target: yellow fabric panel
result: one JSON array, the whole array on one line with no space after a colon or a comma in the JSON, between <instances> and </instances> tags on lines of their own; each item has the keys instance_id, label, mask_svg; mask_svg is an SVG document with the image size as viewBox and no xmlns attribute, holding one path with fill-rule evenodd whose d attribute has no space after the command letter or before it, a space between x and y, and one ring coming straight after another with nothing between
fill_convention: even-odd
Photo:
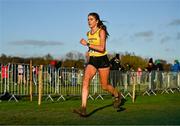
<instances>
[{"instance_id":1,"label":"yellow fabric panel","mask_svg":"<svg viewBox=\"0 0 180 126\"><path fill-rule=\"evenodd\" d=\"M91 35L90 30L87 35L88 39L88 42L93 45L100 45L100 39L99 35L100 29L98 29L93 35L92 33ZM103 52L99 52L95 50L90 49L89 52L89 56L98 56L96 57L101 56L102 56L107 54L107 51L106 51L102 53Z\"/></svg>"}]
</instances>

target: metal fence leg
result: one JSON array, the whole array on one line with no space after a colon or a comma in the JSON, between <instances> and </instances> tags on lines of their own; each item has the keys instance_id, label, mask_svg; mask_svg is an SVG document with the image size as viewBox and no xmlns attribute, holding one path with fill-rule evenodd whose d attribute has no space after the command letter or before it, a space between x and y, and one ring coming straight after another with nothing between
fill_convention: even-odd
<instances>
[{"instance_id":1,"label":"metal fence leg","mask_svg":"<svg viewBox=\"0 0 180 126\"><path fill-rule=\"evenodd\" d=\"M147 92L146 90L143 94L143 97L146 93L149 97L150 95L148 91Z\"/></svg>"},{"instance_id":2,"label":"metal fence leg","mask_svg":"<svg viewBox=\"0 0 180 126\"><path fill-rule=\"evenodd\" d=\"M174 94L174 91L170 88L168 89L167 90Z\"/></svg>"},{"instance_id":3,"label":"metal fence leg","mask_svg":"<svg viewBox=\"0 0 180 126\"><path fill-rule=\"evenodd\" d=\"M125 96L125 99L128 95L129 96L132 98L132 96L129 91Z\"/></svg>"},{"instance_id":4,"label":"metal fence leg","mask_svg":"<svg viewBox=\"0 0 180 126\"><path fill-rule=\"evenodd\" d=\"M16 98L14 94L13 94L9 100L7 101L10 102L13 98L17 103L18 101Z\"/></svg>"},{"instance_id":5,"label":"metal fence leg","mask_svg":"<svg viewBox=\"0 0 180 126\"><path fill-rule=\"evenodd\" d=\"M46 102L49 98L53 103L54 101L50 94L49 94L47 98L46 97Z\"/></svg>"},{"instance_id":6,"label":"metal fence leg","mask_svg":"<svg viewBox=\"0 0 180 126\"><path fill-rule=\"evenodd\" d=\"M152 90L151 89L149 93L153 93L155 95L157 94Z\"/></svg>"},{"instance_id":7,"label":"metal fence leg","mask_svg":"<svg viewBox=\"0 0 180 126\"><path fill-rule=\"evenodd\" d=\"M93 100L95 99L89 94L88 98L92 99Z\"/></svg>"},{"instance_id":8,"label":"metal fence leg","mask_svg":"<svg viewBox=\"0 0 180 126\"><path fill-rule=\"evenodd\" d=\"M180 93L180 88L178 87L177 88L177 89Z\"/></svg>"},{"instance_id":9,"label":"metal fence leg","mask_svg":"<svg viewBox=\"0 0 180 126\"><path fill-rule=\"evenodd\" d=\"M63 95L59 95L61 96L57 99L58 102L61 98L65 101L66 100Z\"/></svg>"},{"instance_id":10,"label":"metal fence leg","mask_svg":"<svg viewBox=\"0 0 180 126\"><path fill-rule=\"evenodd\" d=\"M169 94L168 90L166 89L164 89L161 94L165 93Z\"/></svg>"},{"instance_id":11,"label":"metal fence leg","mask_svg":"<svg viewBox=\"0 0 180 126\"><path fill-rule=\"evenodd\" d=\"M121 93L121 95L125 100L125 97L123 93Z\"/></svg>"},{"instance_id":12,"label":"metal fence leg","mask_svg":"<svg viewBox=\"0 0 180 126\"><path fill-rule=\"evenodd\" d=\"M101 98L103 100L105 99L102 97L103 96L99 94L95 99L95 100L99 98Z\"/></svg>"}]
</instances>

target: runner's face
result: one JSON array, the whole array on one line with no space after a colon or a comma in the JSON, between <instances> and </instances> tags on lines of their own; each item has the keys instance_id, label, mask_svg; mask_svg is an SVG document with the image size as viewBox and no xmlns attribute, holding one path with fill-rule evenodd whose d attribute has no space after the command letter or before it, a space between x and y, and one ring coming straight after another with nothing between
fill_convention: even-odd
<instances>
[{"instance_id":1,"label":"runner's face","mask_svg":"<svg viewBox=\"0 0 180 126\"><path fill-rule=\"evenodd\" d=\"M97 27L98 21L99 20L94 19L96 18L90 15L88 17L88 24L90 28L92 28Z\"/></svg>"}]
</instances>

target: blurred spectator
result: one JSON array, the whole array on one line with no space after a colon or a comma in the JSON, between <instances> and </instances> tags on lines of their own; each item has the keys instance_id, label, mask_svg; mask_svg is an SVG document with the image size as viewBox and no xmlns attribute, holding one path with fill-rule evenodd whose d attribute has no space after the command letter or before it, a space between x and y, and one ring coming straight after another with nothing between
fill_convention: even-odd
<instances>
[{"instance_id":1,"label":"blurred spectator","mask_svg":"<svg viewBox=\"0 0 180 126\"><path fill-rule=\"evenodd\" d=\"M149 73L150 72L156 70L156 67L153 61L153 58L150 58L148 64L148 66L146 67Z\"/></svg>"},{"instance_id":2,"label":"blurred spectator","mask_svg":"<svg viewBox=\"0 0 180 126\"><path fill-rule=\"evenodd\" d=\"M38 66L33 66L33 81L36 86L37 84L38 74L39 70L38 72Z\"/></svg>"},{"instance_id":3,"label":"blurred spectator","mask_svg":"<svg viewBox=\"0 0 180 126\"><path fill-rule=\"evenodd\" d=\"M7 64L5 64L1 66L1 74L2 82L1 80L2 84L2 87L0 88L4 89L4 94L7 90L7 86L8 82L7 83L8 79L8 69L9 69ZM0 93L1 93L1 92L0 91Z\"/></svg>"},{"instance_id":4,"label":"blurred spectator","mask_svg":"<svg viewBox=\"0 0 180 126\"><path fill-rule=\"evenodd\" d=\"M151 83L150 84L150 90L153 91L154 91L155 87L155 82L154 84L155 80L155 73L156 67L153 61L153 58L150 58L148 64L147 69L149 73L149 78L148 78Z\"/></svg>"},{"instance_id":5,"label":"blurred spectator","mask_svg":"<svg viewBox=\"0 0 180 126\"><path fill-rule=\"evenodd\" d=\"M110 62L110 69L113 70L121 70L121 66L120 61L119 54L115 54L117 55L111 59Z\"/></svg>"},{"instance_id":6,"label":"blurred spectator","mask_svg":"<svg viewBox=\"0 0 180 126\"><path fill-rule=\"evenodd\" d=\"M161 89L162 88L163 80L163 69L164 71L163 66L160 60L156 60L155 62L156 68L156 76L155 81L157 82L156 86Z\"/></svg>"},{"instance_id":7,"label":"blurred spectator","mask_svg":"<svg viewBox=\"0 0 180 126\"><path fill-rule=\"evenodd\" d=\"M158 71L163 71L163 66L160 60L156 60L155 63L157 72Z\"/></svg>"},{"instance_id":8,"label":"blurred spectator","mask_svg":"<svg viewBox=\"0 0 180 126\"><path fill-rule=\"evenodd\" d=\"M8 76L8 65L2 65L1 68L1 73L2 81L4 88L5 92L6 91L6 87Z\"/></svg>"},{"instance_id":9,"label":"blurred spectator","mask_svg":"<svg viewBox=\"0 0 180 126\"><path fill-rule=\"evenodd\" d=\"M178 60L174 60L174 64L171 68L171 71L174 72L180 72L180 65Z\"/></svg>"},{"instance_id":10,"label":"blurred spectator","mask_svg":"<svg viewBox=\"0 0 180 126\"><path fill-rule=\"evenodd\" d=\"M120 61L119 54L116 54L115 57L113 57L110 61L110 71L111 69L110 74L111 72L110 77L112 82L110 83L112 83L115 88L116 86L120 81L121 84L122 77L121 76L121 72L119 72L123 70L123 68L120 63Z\"/></svg>"},{"instance_id":11,"label":"blurred spectator","mask_svg":"<svg viewBox=\"0 0 180 126\"><path fill-rule=\"evenodd\" d=\"M2 79L7 79L8 77L8 65L2 65L1 71Z\"/></svg>"},{"instance_id":12,"label":"blurred spectator","mask_svg":"<svg viewBox=\"0 0 180 126\"><path fill-rule=\"evenodd\" d=\"M141 82L142 73L142 69L139 67L138 66L137 73L137 81L139 85Z\"/></svg>"},{"instance_id":13,"label":"blurred spectator","mask_svg":"<svg viewBox=\"0 0 180 126\"><path fill-rule=\"evenodd\" d=\"M56 79L55 77L56 75L55 72L56 74L56 69L57 61L56 60L52 60L50 63L50 73L49 71L50 77L50 82L51 86L53 86L54 87L56 82L55 78Z\"/></svg>"},{"instance_id":14,"label":"blurred spectator","mask_svg":"<svg viewBox=\"0 0 180 126\"><path fill-rule=\"evenodd\" d=\"M24 83L25 85L26 82L24 72L25 74L23 65L19 64L18 67L18 84L20 84Z\"/></svg>"},{"instance_id":15,"label":"blurred spectator","mask_svg":"<svg viewBox=\"0 0 180 126\"><path fill-rule=\"evenodd\" d=\"M174 63L172 67L171 66L171 70L173 73L173 79L175 82L173 83L177 83L178 80L177 77L178 72L180 72L180 65L178 60L174 60Z\"/></svg>"},{"instance_id":16,"label":"blurred spectator","mask_svg":"<svg viewBox=\"0 0 180 126\"><path fill-rule=\"evenodd\" d=\"M134 70L130 64L129 63L125 63L127 64L124 64L124 71L127 71L125 72L129 71L133 71Z\"/></svg>"},{"instance_id":17,"label":"blurred spectator","mask_svg":"<svg viewBox=\"0 0 180 126\"><path fill-rule=\"evenodd\" d=\"M62 62L61 61L57 61L57 62L56 66L55 66L57 70L61 68Z\"/></svg>"}]
</instances>

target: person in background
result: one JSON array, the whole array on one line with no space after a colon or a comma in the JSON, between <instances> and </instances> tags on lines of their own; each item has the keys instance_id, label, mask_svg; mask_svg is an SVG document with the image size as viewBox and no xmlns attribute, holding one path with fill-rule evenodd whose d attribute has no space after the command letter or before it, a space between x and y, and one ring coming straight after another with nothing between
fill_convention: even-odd
<instances>
[{"instance_id":1,"label":"person in background","mask_svg":"<svg viewBox=\"0 0 180 126\"><path fill-rule=\"evenodd\" d=\"M160 60L156 60L155 62L156 68L156 79L155 79L157 83L157 86L161 89L162 89L163 79L163 72L164 68L163 70L163 65Z\"/></svg>"},{"instance_id":2,"label":"person in background","mask_svg":"<svg viewBox=\"0 0 180 126\"><path fill-rule=\"evenodd\" d=\"M155 79L155 75L156 67L153 61L153 58L150 58L148 64L148 66L146 67L151 78L148 78L151 83L151 89L149 90L154 91L155 87L155 82L154 84ZM148 77L149 77L149 76L148 75Z\"/></svg>"},{"instance_id":3,"label":"person in background","mask_svg":"<svg viewBox=\"0 0 180 126\"><path fill-rule=\"evenodd\" d=\"M175 81L176 84L177 82L177 76L180 71L180 64L178 60L174 60L174 64L172 65L171 70L173 73L173 78Z\"/></svg>"},{"instance_id":4,"label":"person in background","mask_svg":"<svg viewBox=\"0 0 180 126\"><path fill-rule=\"evenodd\" d=\"M33 81L35 85L37 85L38 75L38 66L33 66Z\"/></svg>"},{"instance_id":5,"label":"person in background","mask_svg":"<svg viewBox=\"0 0 180 126\"><path fill-rule=\"evenodd\" d=\"M139 85L141 82L142 73L142 69L139 67L138 66L137 73L137 81Z\"/></svg>"},{"instance_id":6,"label":"person in background","mask_svg":"<svg viewBox=\"0 0 180 126\"><path fill-rule=\"evenodd\" d=\"M110 78L112 81L113 87L116 87L119 82L122 82L120 80L122 79L120 71L124 70L123 69L120 63L122 63L120 61L119 54L116 54L115 57L113 57L110 61L110 70L111 70L110 74Z\"/></svg>"},{"instance_id":7,"label":"person in background","mask_svg":"<svg viewBox=\"0 0 180 126\"><path fill-rule=\"evenodd\" d=\"M25 85L26 82L24 72L25 74L23 65L19 64L18 67L18 84L20 84L24 83Z\"/></svg>"},{"instance_id":8,"label":"person in background","mask_svg":"<svg viewBox=\"0 0 180 126\"><path fill-rule=\"evenodd\" d=\"M110 61L110 70L121 70L121 66L120 61L119 54L116 54L115 57L113 57Z\"/></svg>"},{"instance_id":9,"label":"person in background","mask_svg":"<svg viewBox=\"0 0 180 126\"><path fill-rule=\"evenodd\" d=\"M156 60L155 63L157 72L158 71L163 71L164 69L163 70L163 65L160 60Z\"/></svg>"},{"instance_id":10,"label":"person in background","mask_svg":"<svg viewBox=\"0 0 180 126\"><path fill-rule=\"evenodd\" d=\"M174 64L172 65L171 70L173 72L180 72L180 64L178 60L174 60Z\"/></svg>"},{"instance_id":11,"label":"person in background","mask_svg":"<svg viewBox=\"0 0 180 126\"><path fill-rule=\"evenodd\" d=\"M4 87L5 91L3 92L6 92L6 86L8 79L8 66L9 65L5 64L1 66L1 72L2 84Z\"/></svg>"},{"instance_id":12,"label":"person in background","mask_svg":"<svg viewBox=\"0 0 180 126\"><path fill-rule=\"evenodd\" d=\"M150 72L156 70L156 67L153 61L153 58L150 58L148 64L148 66L146 67L149 73Z\"/></svg>"}]
</instances>

